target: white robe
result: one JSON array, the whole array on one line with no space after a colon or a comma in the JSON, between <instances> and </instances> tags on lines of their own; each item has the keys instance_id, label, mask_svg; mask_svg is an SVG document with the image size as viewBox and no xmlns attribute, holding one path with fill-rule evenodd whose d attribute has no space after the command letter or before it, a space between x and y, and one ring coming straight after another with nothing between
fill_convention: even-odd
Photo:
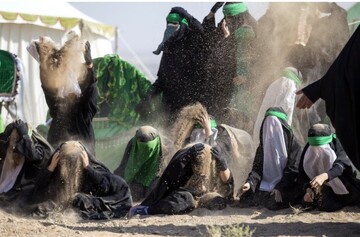
<instances>
[{"instance_id":1,"label":"white robe","mask_svg":"<svg viewBox=\"0 0 360 237\"><path fill-rule=\"evenodd\" d=\"M287 164L288 157L285 140L283 133L282 125L278 118L274 116L267 116L264 122L263 129L263 150L264 154L263 169L263 174L260 186L260 191L272 191L278 182L282 179L283 175L283 171Z\"/></svg>"}]
</instances>

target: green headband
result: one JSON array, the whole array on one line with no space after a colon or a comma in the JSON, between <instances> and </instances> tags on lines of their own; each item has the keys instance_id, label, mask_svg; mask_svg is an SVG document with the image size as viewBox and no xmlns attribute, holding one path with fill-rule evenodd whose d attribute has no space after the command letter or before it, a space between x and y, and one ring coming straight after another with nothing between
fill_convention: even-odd
<instances>
[{"instance_id":1,"label":"green headband","mask_svg":"<svg viewBox=\"0 0 360 237\"><path fill-rule=\"evenodd\" d=\"M328 144L331 142L332 142L333 138L336 138L336 135L334 134L332 134L328 136L320 136L308 137L307 140L309 144L309 145L314 146L318 146Z\"/></svg>"},{"instance_id":2,"label":"green headband","mask_svg":"<svg viewBox=\"0 0 360 237\"><path fill-rule=\"evenodd\" d=\"M288 69L284 69L282 73L282 77L283 76L290 79L294 81L297 86L300 86L302 84L302 80L292 71Z\"/></svg>"},{"instance_id":3,"label":"green headband","mask_svg":"<svg viewBox=\"0 0 360 237\"><path fill-rule=\"evenodd\" d=\"M217 125L215 120L213 119L211 119L210 122L211 129L216 128ZM202 124L196 123L194 126L194 128L204 128L200 125Z\"/></svg>"},{"instance_id":4,"label":"green headband","mask_svg":"<svg viewBox=\"0 0 360 237\"><path fill-rule=\"evenodd\" d=\"M160 141L160 137L158 136L152 140L144 142L137 139L138 145L142 146L146 146L151 148L155 148Z\"/></svg>"},{"instance_id":5,"label":"green headband","mask_svg":"<svg viewBox=\"0 0 360 237\"><path fill-rule=\"evenodd\" d=\"M176 23L184 24L188 26L188 22L185 18L179 17L181 16L177 13L171 13L167 16L166 20L167 22Z\"/></svg>"},{"instance_id":6,"label":"green headband","mask_svg":"<svg viewBox=\"0 0 360 237\"><path fill-rule=\"evenodd\" d=\"M234 3L232 4L228 4L223 7L223 13L225 17L231 16L235 16L241 13L243 13L247 11L248 10L247 6L243 3Z\"/></svg>"},{"instance_id":7,"label":"green headband","mask_svg":"<svg viewBox=\"0 0 360 237\"><path fill-rule=\"evenodd\" d=\"M267 111L265 114L265 118L267 116L274 116L281 119L285 121L288 121L288 118L286 114L284 113L283 112L270 110L271 111Z\"/></svg>"}]
</instances>

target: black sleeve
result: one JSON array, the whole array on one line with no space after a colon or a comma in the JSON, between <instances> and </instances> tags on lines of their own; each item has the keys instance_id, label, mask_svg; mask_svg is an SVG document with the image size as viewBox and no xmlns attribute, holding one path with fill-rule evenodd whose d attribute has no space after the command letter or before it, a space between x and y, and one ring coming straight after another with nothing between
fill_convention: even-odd
<instances>
[{"instance_id":1,"label":"black sleeve","mask_svg":"<svg viewBox=\"0 0 360 237\"><path fill-rule=\"evenodd\" d=\"M296 183L298 175L299 165L301 154L301 147L294 136L291 134L289 140L290 138L290 141L288 145L288 153L289 151L287 164L283 172L283 176L279 183L275 186L275 189L277 189L281 192L285 191L290 188L297 184Z\"/></svg>"},{"instance_id":2,"label":"black sleeve","mask_svg":"<svg viewBox=\"0 0 360 237\"><path fill-rule=\"evenodd\" d=\"M305 153L309 145L307 143L305 147L302 152L299 164L299 171L297 179L297 183L303 192L305 192L305 189L307 185L310 181L309 177L306 174L303 167L303 162Z\"/></svg>"},{"instance_id":3,"label":"black sleeve","mask_svg":"<svg viewBox=\"0 0 360 237\"><path fill-rule=\"evenodd\" d=\"M48 91L43 87L42 86L45 97L46 102L49 108L49 113L52 118L56 117L57 111L58 111L58 107L56 107L56 94L51 93L53 92Z\"/></svg>"},{"instance_id":4,"label":"black sleeve","mask_svg":"<svg viewBox=\"0 0 360 237\"><path fill-rule=\"evenodd\" d=\"M114 170L114 174L115 174L121 177L124 177L125 169L127 165L132 145L132 138L128 143L124 152L123 157L120 164L118 168Z\"/></svg>"},{"instance_id":5,"label":"black sleeve","mask_svg":"<svg viewBox=\"0 0 360 237\"><path fill-rule=\"evenodd\" d=\"M85 121L89 123L91 123L91 122L95 115L97 111L97 97L98 93L97 88L97 82L92 68L88 70L87 76L86 78L83 85L81 85L82 94L81 96L82 98L80 104L81 102L80 110L81 108L82 115Z\"/></svg>"},{"instance_id":6,"label":"black sleeve","mask_svg":"<svg viewBox=\"0 0 360 237\"><path fill-rule=\"evenodd\" d=\"M47 167L44 167L40 172L36 180L35 185L36 189L40 189L44 188L49 185L51 177L53 173L48 170Z\"/></svg>"},{"instance_id":7,"label":"black sleeve","mask_svg":"<svg viewBox=\"0 0 360 237\"><path fill-rule=\"evenodd\" d=\"M132 202L131 193L130 189L125 180L124 180L120 177L112 174L110 173L106 173L108 174L104 174L104 179L103 183L102 188L97 190L96 196L101 197L103 201L108 202L114 201L118 203L127 204L131 206L132 206Z\"/></svg>"},{"instance_id":8,"label":"black sleeve","mask_svg":"<svg viewBox=\"0 0 360 237\"><path fill-rule=\"evenodd\" d=\"M212 17L208 19L205 17L203 20L202 25L205 32L213 32L216 28L216 26L215 17Z\"/></svg>"},{"instance_id":9,"label":"black sleeve","mask_svg":"<svg viewBox=\"0 0 360 237\"><path fill-rule=\"evenodd\" d=\"M333 143L335 147L335 152L337 156L337 157L331 169L327 172L329 181L333 179L342 175L346 167L347 166L351 166L351 162L341 145L339 140L335 139Z\"/></svg>"},{"instance_id":10,"label":"black sleeve","mask_svg":"<svg viewBox=\"0 0 360 237\"><path fill-rule=\"evenodd\" d=\"M264 160L263 153L263 149L262 142L261 142L258 148L257 148L251 172L250 171L247 181L247 183L248 181L253 192L257 189L260 184L262 178L263 170L263 158Z\"/></svg>"},{"instance_id":11,"label":"black sleeve","mask_svg":"<svg viewBox=\"0 0 360 237\"><path fill-rule=\"evenodd\" d=\"M302 89L303 93L314 103L320 98L321 98L321 92L322 82L323 78L316 81Z\"/></svg>"},{"instance_id":12,"label":"black sleeve","mask_svg":"<svg viewBox=\"0 0 360 237\"><path fill-rule=\"evenodd\" d=\"M20 153L20 154L24 155L25 159L32 162L42 161L44 158L44 150L40 143L34 143L28 135L25 135L18 141L15 148L16 152Z\"/></svg>"},{"instance_id":13,"label":"black sleeve","mask_svg":"<svg viewBox=\"0 0 360 237\"><path fill-rule=\"evenodd\" d=\"M87 68L86 77L84 80L84 81L79 84L81 89L82 93L86 93L85 90L86 92L88 88L97 81L95 76L94 69L92 68Z\"/></svg>"},{"instance_id":14,"label":"black sleeve","mask_svg":"<svg viewBox=\"0 0 360 237\"><path fill-rule=\"evenodd\" d=\"M93 183L96 186L100 185L103 179L104 179L103 174L102 172L95 169L90 165L89 164L86 168L85 166L85 170L88 175L89 181Z\"/></svg>"}]
</instances>

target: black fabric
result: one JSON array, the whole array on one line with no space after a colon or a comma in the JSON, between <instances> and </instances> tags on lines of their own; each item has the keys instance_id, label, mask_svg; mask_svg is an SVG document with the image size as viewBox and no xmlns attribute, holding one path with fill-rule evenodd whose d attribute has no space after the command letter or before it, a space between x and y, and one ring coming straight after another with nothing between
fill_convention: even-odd
<instances>
[{"instance_id":1,"label":"black fabric","mask_svg":"<svg viewBox=\"0 0 360 237\"><path fill-rule=\"evenodd\" d=\"M204 63L204 83L203 94L200 101L207 109L208 113L219 119L221 119L223 115L223 109L230 106L230 103L233 95L237 88L233 81L233 80L237 75L237 62L236 53L238 44L235 37L234 31L242 26L246 25L252 28L256 33L256 20L247 12L245 12L235 16L226 18L227 25L231 33L229 37L225 38L222 30L221 25L225 18L222 19L216 27L215 17L209 18L205 17L202 24L205 32L202 37L202 52L201 56Z\"/></svg>"},{"instance_id":2,"label":"black fabric","mask_svg":"<svg viewBox=\"0 0 360 237\"><path fill-rule=\"evenodd\" d=\"M93 171L88 172L88 177L94 182L87 182L80 192L73 201L73 207L78 208L81 212L82 219L93 219L91 220L117 218L124 217L132 206L132 200L129 187L121 177L114 175L109 172L105 172L89 169Z\"/></svg>"},{"instance_id":3,"label":"black fabric","mask_svg":"<svg viewBox=\"0 0 360 237\"><path fill-rule=\"evenodd\" d=\"M211 9L211 12L215 14L219 9L223 6L224 2L216 2Z\"/></svg>"},{"instance_id":4,"label":"black fabric","mask_svg":"<svg viewBox=\"0 0 360 237\"><path fill-rule=\"evenodd\" d=\"M30 195L35 187L35 183L41 170L46 166L48 162L53 149L49 143L40 135L35 131L33 131L31 138L27 135L21 138L16 144L15 151L23 155L24 155L25 161L22 169L20 172L12 189L6 193L0 194L0 200L4 205L2 206L14 206L18 207L20 211L23 206L27 205L30 201ZM6 134L0 134L0 153L1 157L5 157L7 149L9 144L7 141L8 138L4 136ZM0 173L2 170L4 159L0 159ZM14 129L15 128L12 123L7 126Z\"/></svg>"},{"instance_id":5,"label":"black fabric","mask_svg":"<svg viewBox=\"0 0 360 237\"><path fill-rule=\"evenodd\" d=\"M277 189L281 192L287 192L287 189L297 184L298 169L299 165L301 152L301 148L299 144L290 127L286 121L279 119L282 125L285 144L287 150L288 156L288 160L286 166L283 171L283 177L274 188ZM263 164L264 160L263 141L262 137L263 131L263 123L260 132L260 143L256 151L252 170L249 175L247 181L250 183L251 189L254 193L259 188L263 173ZM284 112L279 107L278 111ZM276 107L271 109L276 110Z\"/></svg>"},{"instance_id":6,"label":"black fabric","mask_svg":"<svg viewBox=\"0 0 360 237\"><path fill-rule=\"evenodd\" d=\"M72 102L65 98L60 98L44 89L45 98L49 109L50 115L52 119L47 138L50 144L55 147L64 142L70 140L78 140L84 143L86 147L90 150L91 154L95 154L95 137L92 124L92 120L97 111L96 100L97 102L97 85L93 70L94 69L88 69L86 78L80 86L82 92L79 98L74 98Z\"/></svg>"},{"instance_id":7,"label":"black fabric","mask_svg":"<svg viewBox=\"0 0 360 237\"><path fill-rule=\"evenodd\" d=\"M19 135L20 135L20 137L24 136L28 134L28 126L21 120L16 120L15 122L15 126Z\"/></svg>"},{"instance_id":8,"label":"black fabric","mask_svg":"<svg viewBox=\"0 0 360 237\"><path fill-rule=\"evenodd\" d=\"M159 201L159 202L152 206L149 206L148 212L150 215L161 214L175 215L176 214L182 214L190 212L195 208L195 201L192 194L189 191L180 189L181 190L177 190L173 191L168 195Z\"/></svg>"},{"instance_id":9,"label":"black fabric","mask_svg":"<svg viewBox=\"0 0 360 237\"><path fill-rule=\"evenodd\" d=\"M295 205L299 203L301 199L299 187L295 185L296 186L290 187L288 188L286 192L281 192L282 200L282 202L276 202L275 197L275 195L271 195L271 192L261 191L258 189L254 192L249 191L245 193L241 196L239 207L255 207L259 206L261 207L263 206L270 210L278 210L285 209L290 207L290 205Z\"/></svg>"},{"instance_id":10,"label":"black fabric","mask_svg":"<svg viewBox=\"0 0 360 237\"><path fill-rule=\"evenodd\" d=\"M290 207L289 204L293 205L299 202L301 194L301 190L297 183L298 170L301 152L301 148L294 135L290 127L286 121L279 119L282 125L285 144L288 155L288 160L283 172L283 178L275 185L274 189L280 191L283 202L275 202L275 195L270 195L270 192L264 192L259 189L263 174L263 164L264 160L263 141L262 137L263 131L263 123L260 132L260 144L256 151L255 158L253 164L252 170L249 175L247 181L250 185L251 189L244 194L241 198L241 205L256 206L261 205L271 210L276 210ZM269 108L272 110L284 112L281 108Z\"/></svg>"},{"instance_id":11,"label":"black fabric","mask_svg":"<svg viewBox=\"0 0 360 237\"><path fill-rule=\"evenodd\" d=\"M107 167L93 157L87 149L89 160L89 164L85 169L85 173L83 179L85 182L82 183L77 195L72 201L72 205L80 211L83 219L90 219L94 220L101 219L106 219L124 217L127 213L133 204L130 189L126 182L120 177L111 173ZM33 200L34 204L44 201L46 202L52 196L46 195L48 185L50 184L52 178L54 178L53 173L48 171L46 168L41 171L36 183L36 188L32 196L35 197L44 194L42 200Z\"/></svg>"},{"instance_id":12,"label":"black fabric","mask_svg":"<svg viewBox=\"0 0 360 237\"><path fill-rule=\"evenodd\" d=\"M192 147L188 148L185 148L176 152L172 159L169 163L164 172L155 186L141 204L143 206L152 206L157 204L161 200L167 196L173 191L180 189L180 187L184 186L193 174L192 166L191 165L191 160L195 157L189 154L192 154Z\"/></svg>"},{"instance_id":13,"label":"black fabric","mask_svg":"<svg viewBox=\"0 0 360 237\"><path fill-rule=\"evenodd\" d=\"M78 207L80 210L84 219L104 219L124 217L133 204L130 189L126 182L120 177L111 173L107 167L97 160L88 152L90 162L89 166L85 170L85 178L86 182L82 185L79 196L76 197L73 203L74 207ZM80 206L76 205L80 198L80 203L84 203L84 206Z\"/></svg>"},{"instance_id":14,"label":"black fabric","mask_svg":"<svg viewBox=\"0 0 360 237\"><path fill-rule=\"evenodd\" d=\"M331 207L331 201L329 205L323 203L326 207L317 207L322 210L328 211L332 211L340 209L345 205L354 205L360 201L360 180L356 178L358 172L347 155L343 149L341 144L338 139L333 139L329 146L334 150L337 157L331 169L327 173L329 177L328 181L337 177L341 180L349 192L349 194L343 195L336 195L332 190L328 191L325 191L325 195L336 196L335 199L343 205L339 208L338 208L334 201L334 207ZM309 185L310 179L306 174L303 167L304 157L308 147L309 147L309 144L306 144L301 156L299 167L299 172L298 181L299 185L302 189L302 193L305 195L306 189ZM334 198L329 197L330 200L333 200ZM327 201L326 197L323 199Z\"/></svg>"},{"instance_id":15,"label":"black fabric","mask_svg":"<svg viewBox=\"0 0 360 237\"><path fill-rule=\"evenodd\" d=\"M203 63L200 56L202 44L200 40L203 33L203 28L200 22L193 17L190 17L188 27L184 24L182 24L176 36L170 38L166 43L161 59L156 81L152 84L152 90L147 98L151 98L158 94L162 93L162 101L165 107L165 111L168 113L172 122L175 117L177 112L183 107L200 100L199 97L201 92L203 73L202 67Z\"/></svg>"},{"instance_id":16,"label":"black fabric","mask_svg":"<svg viewBox=\"0 0 360 237\"><path fill-rule=\"evenodd\" d=\"M326 74L322 78L306 87L303 90L304 94L312 101L314 102L321 98L326 101L326 114L330 117L332 124L336 129L336 133L349 157L357 168L360 169L360 126L358 122L360 119L360 97L360 85L359 81L360 75L360 68L358 64L360 60L360 27L358 27L336 59L330 67Z\"/></svg>"},{"instance_id":17,"label":"black fabric","mask_svg":"<svg viewBox=\"0 0 360 237\"><path fill-rule=\"evenodd\" d=\"M216 146L211 148L211 152L212 156L215 160L216 161L216 165L217 169L221 171L224 171L229 168L228 167L226 158L223 156L221 151L220 146Z\"/></svg>"}]
</instances>

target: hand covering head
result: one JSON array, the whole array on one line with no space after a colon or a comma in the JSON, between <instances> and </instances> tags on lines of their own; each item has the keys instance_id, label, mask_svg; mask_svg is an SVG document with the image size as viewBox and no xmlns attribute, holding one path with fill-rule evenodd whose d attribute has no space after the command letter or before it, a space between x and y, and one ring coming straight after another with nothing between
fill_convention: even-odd
<instances>
[{"instance_id":1,"label":"hand covering head","mask_svg":"<svg viewBox=\"0 0 360 237\"><path fill-rule=\"evenodd\" d=\"M159 44L158 48L154 51L152 52L157 55L158 55L163 51L172 43L182 38L186 32L187 28L189 27L189 23L190 21L193 17L184 9L180 7L175 7L173 8L172 8L166 19L167 23L167 25L162 42Z\"/></svg>"}]
</instances>

